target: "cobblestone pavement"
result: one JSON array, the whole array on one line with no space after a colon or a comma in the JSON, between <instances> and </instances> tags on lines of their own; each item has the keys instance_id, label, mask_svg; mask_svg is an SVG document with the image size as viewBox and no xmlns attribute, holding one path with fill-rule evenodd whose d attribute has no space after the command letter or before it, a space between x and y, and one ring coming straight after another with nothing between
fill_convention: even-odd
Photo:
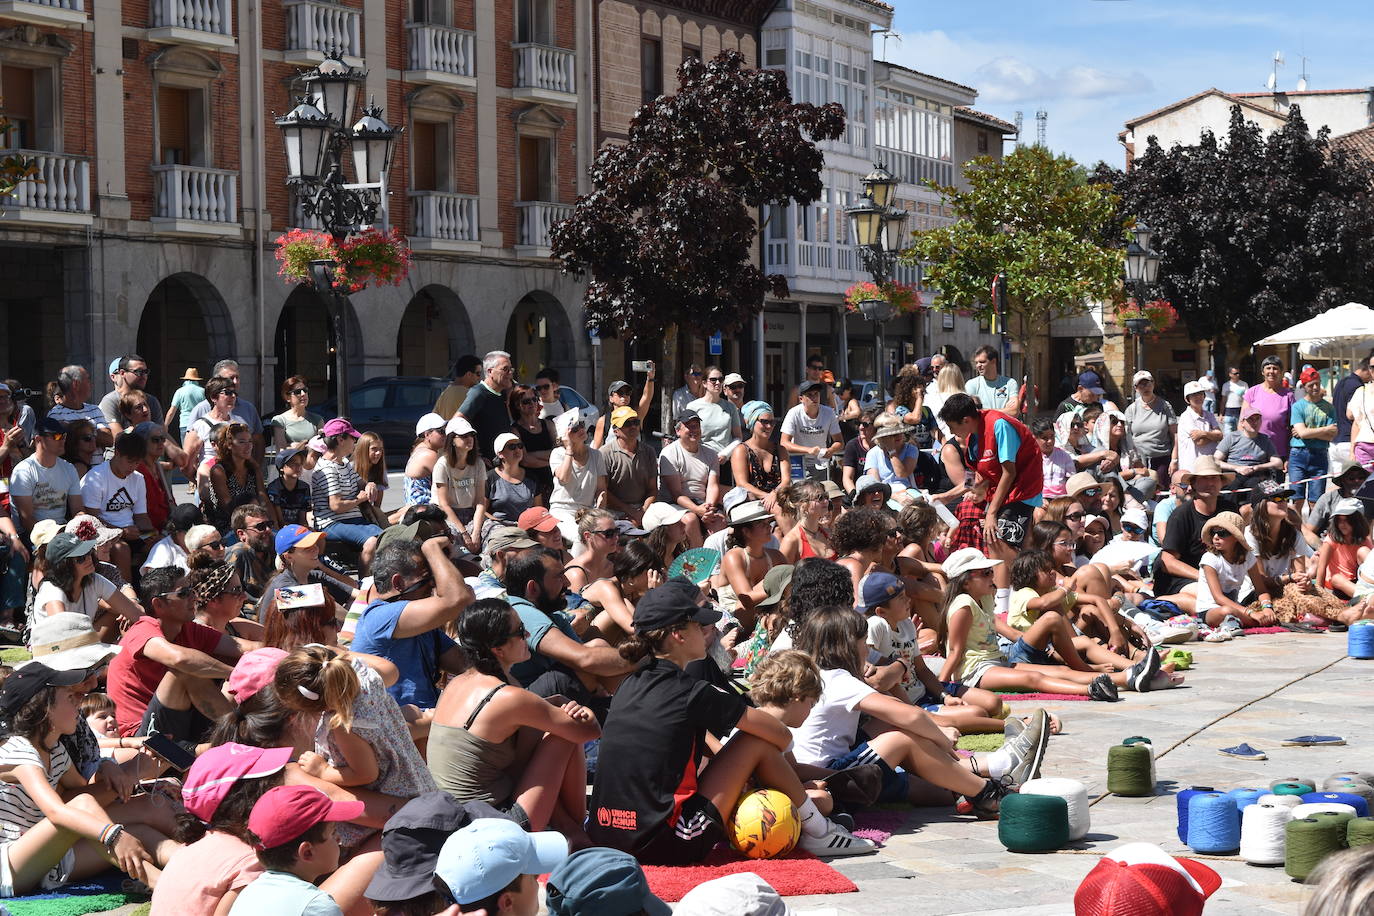
<instances>
[{"instance_id":1,"label":"cobblestone pavement","mask_svg":"<svg viewBox=\"0 0 1374 916\"><path fill-rule=\"evenodd\" d=\"M1008 853L997 840L997 826L935 811L917 811L877 855L834 863L860 887L856 894L788 898L793 908L859 916L890 914L1013 914L1025 916L1071 913L1073 890L1102 854L1129 841L1149 841L1177 856L1189 853L1177 839L1175 791L1198 783L1226 790L1295 775L1319 781L1340 770L1369 768L1374 739L1374 662L1345 658L1345 635L1281 634L1249 637L1219 645L1193 643L1194 663L1183 688L1140 695L1127 693L1119 704L1068 702L1045 705L1064 720L1064 733L1050 741L1043 774L1083 780L1092 799L1092 827L1085 841L1058 853L1030 855ZM1207 859L1225 881L1208 903L1207 914L1298 913L1306 890L1278 868L1253 868L1234 856ZM1157 749L1157 795L1145 798L1105 797L1107 748L1132 734L1150 737ZM1279 745L1284 738L1311 733L1340 734L1348 745L1328 748L1287 748ZM1244 741L1268 753L1268 761L1248 762L1217 755L1216 749ZM1034 708L1032 703L1014 703L1014 709Z\"/></svg>"}]
</instances>

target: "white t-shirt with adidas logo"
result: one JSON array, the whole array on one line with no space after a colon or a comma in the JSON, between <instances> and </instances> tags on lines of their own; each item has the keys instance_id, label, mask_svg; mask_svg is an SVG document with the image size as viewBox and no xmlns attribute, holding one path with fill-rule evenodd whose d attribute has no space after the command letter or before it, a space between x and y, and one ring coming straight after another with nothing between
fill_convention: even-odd
<instances>
[{"instance_id":1,"label":"white t-shirt with adidas logo","mask_svg":"<svg viewBox=\"0 0 1374 916\"><path fill-rule=\"evenodd\" d=\"M84 477L82 483L82 500L87 511L97 514L102 521L114 527L125 528L133 525L135 515L147 514L146 485L143 476L134 471L124 478L116 476L111 467L111 463L107 462L91 469Z\"/></svg>"}]
</instances>

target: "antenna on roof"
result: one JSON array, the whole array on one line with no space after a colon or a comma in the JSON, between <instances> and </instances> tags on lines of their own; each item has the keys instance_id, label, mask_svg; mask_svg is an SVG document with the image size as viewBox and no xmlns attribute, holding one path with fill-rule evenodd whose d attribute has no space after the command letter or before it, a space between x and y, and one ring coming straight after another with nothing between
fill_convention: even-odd
<instances>
[{"instance_id":1,"label":"antenna on roof","mask_svg":"<svg viewBox=\"0 0 1374 916\"><path fill-rule=\"evenodd\" d=\"M1277 84L1277 70L1285 65L1284 55L1280 49L1274 52L1272 60L1272 68L1271 73L1266 81L1266 88L1272 92L1276 90Z\"/></svg>"},{"instance_id":2,"label":"antenna on roof","mask_svg":"<svg viewBox=\"0 0 1374 916\"><path fill-rule=\"evenodd\" d=\"M1308 89L1309 82L1307 69L1307 65L1310 59L1305 56L1301 56L1302 68L1302 72L1297 83L1297 91L1302 92Z\"/></svg>"},{"instance_id":3,"label":"antenna on roof","mask_svg":"<svg viewBox=\"0 0 1374 916\"><path fill-rule=\"evenodd\" d=\"M899 45L902 40L901 35L894 30L888 28L883 29L874 29L873 35L881 35L883 44L881 59L887 61L887 42L889 38L894 39Z\"/></svg>"},{"instance_id":4,"label":"antenna on roof","mask_svg":"<svg viewBox=\"0 0 1374 916\"><path fill-rule=\"evenodd\" d=\"M1036 145L1042 148L1046 147L1047 110L1041 109L1036 111L1037 131L1037 141Z\"/></svg>"},{"instance_id":5,"label":"antenna on roof","mask_svg":"<svg viewBox=\"0 0 1374 916\"><path fill-rule=\"evenodd\" d=\"M1023 127L1023 113L1020 109L1015 112L1014 124L1015 126L1015 148L1019 148L1021 143L1021 138Z\"/></svg>"}]
</instances>

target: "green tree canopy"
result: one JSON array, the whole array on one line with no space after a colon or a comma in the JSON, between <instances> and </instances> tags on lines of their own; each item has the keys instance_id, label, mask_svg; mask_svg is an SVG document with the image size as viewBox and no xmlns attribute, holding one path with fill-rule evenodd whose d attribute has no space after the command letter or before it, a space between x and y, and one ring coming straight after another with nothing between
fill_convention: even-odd
<instances>
[{"instance_id":1,"label":"green tree canopy","mask_svg":"<svg viewBox=\"0 0 1374 916\"><path fill-rule=\"evenodd\" d=\"M1034 332L1044 330L1052 319L1082 313L1088 302L1113 299L1121 276L1127 224L1117 216L1118 201L1108 184L1088 182L1082 169L1069 157L1058 156L1039 146L1023 146L999 162L983 156L966 167L969 190L933 186L945 194L956 223L915 233L912 245L902 256L909 262L926 262L926 280L939 289L935 309L972 311L985 320L993 316L991 288L995 276L1002 273L1006 284L1007 330L1026 346Z\"/></svg>"},{"instance_id":2,"label":"green tree canopy","mask_svg":"<svg viewBox=\"0 0 1374 916\"><path fill-rule=\"evenodd\" d=\"M757 231L752 207L796 201L804 204L818 200L823 189L820 174L825 158L813 141L839 138L845 123L844 109L834 103L820 107L793 103L782 71L749 69L739 52L726 51L707 63L688 58L680 67L678 92L646 104L632 121L627 142L602 148L591 169L593 192L579 199L572 214L553 230L553 254L567 271L591 274L583 305L588 325L604 333L620 331L639 336L661 336L668 325L680 325L701 334L736 331L762 309L765 291L786 297L788 288L782 275L765 276L752 262Z\"/></svg>"},{"instance_id":3,"label":"green tree canopy","mask_svg":"<svg viewBox=\"0 0 1374 916\"><path fill-rule=\"evenodd\" d=\"M1093 177L1111 182L1120 197L1120 212L1136 215L1157 232L1154 247L1161 257L1157 288L1152 292L1170 300L1195 336L1215 341L1218 361L1224 363L1227 332L1233 332L1242 345L1352 299L1368 303L1374 293L1370 268L1374 263L1374 169L1367 161L1331 146L1326 127L1312 135L1296 104L1284 126L1267 137L1234 106L1225 142L1205 131L1197 144L1162 148L1153 136L1129 173L1099 165Z\"/></svg>"}]
</instances>

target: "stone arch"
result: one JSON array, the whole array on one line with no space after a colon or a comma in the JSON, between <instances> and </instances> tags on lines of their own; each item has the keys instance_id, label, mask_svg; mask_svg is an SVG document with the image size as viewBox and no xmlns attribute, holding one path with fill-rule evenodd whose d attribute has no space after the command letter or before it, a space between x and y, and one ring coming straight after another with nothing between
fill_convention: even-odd
<instances>
[{"instance_id":1,"label":"stone arch","mask_svg":"<svg viewBox=\"0 0 1374 916\"><path fill-rule=\"evenodd\" d=\"M397 375L424 375L446 377L460 355L475 353L475 339L467 310L460 298L448 287L438 284L429 284L419 290L411 299L403 313L396 337Z\"/></svg>"},{"instance_id":2,"label":"stone arch","mask_svg":"<svg viewBox=\"0 0 1374 916\"><path fill-rule=\"evenodd\" d=\"M312 404L337 396L337 384L334 354L336 338L329 300L309 285L299 284L287 297L278 316L273 337L273 351L276 358L270 404L280 401L280 389L283 382L292 375L301 375L309 381ZM348 299L344 298L350 388L363 380L355 370L362 363L363 339L356 312ZM261 406L262 413L269 413L269 407Z\"/></svg>"},{"instance_id":3,"label":"stone arch","mask_svg":"<svg viewBox=\"0 0 1374 916\"><path fill-rule=\"evenodd\" d=\"M518 379L532 379L541 367L550 366L559 370L564 380L571 384L576 367L577 353L574 332L565 307L554 295L542 290L534 290L523 295L515 305L507 325L505 348L511 355Z\"/></svg>"},{"instance_id":4,"label":"stone arch","mask_svg":"<svg viewBox=\"0 0 1374 916\"><path fill-rule=\"evenodd\" d=\"M238 355L232 318L226 304L214 285L197 273L180 272L162 279L149 295L140 317L136 341L137 352L147 361L150 372L149 388L166 406L188 368L196 368L206 380L214 363L223 358L234 358Z\"/></svg>"}]
</instances>

